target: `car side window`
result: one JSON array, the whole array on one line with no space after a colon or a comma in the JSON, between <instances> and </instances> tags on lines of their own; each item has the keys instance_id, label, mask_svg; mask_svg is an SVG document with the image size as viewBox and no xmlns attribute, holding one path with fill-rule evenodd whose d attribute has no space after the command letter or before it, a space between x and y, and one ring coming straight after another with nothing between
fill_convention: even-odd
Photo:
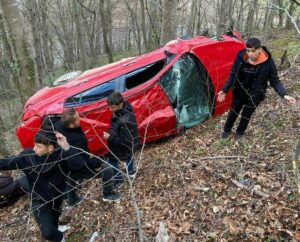
<instances>
[{"instance_id":1,"label":"car side window","mask_svg":"<svg viewBox=\"0 0 300 242\"><path fill-rule=\"evenodd\" d=\"M146 82L154 77L159 71L163 69L165 62L165 60L164 59L159 61L143 67L126 74L125 79L125 89L128 90L133 88Z\"/></svg>"},{"instance_id":2,"label":"car side window","mask_svg":"<svg viewBox=\"0 0 300 242\"><path fill-rule=\"evenodd\" d=\"M66 107L71 107L83 105L95 102L105 98L109 96L116 89L115 87L116 85L115 80L113 80L100 85L94 87L77 94L66 99L64 105Z\"/></svg>"}]
</instances>

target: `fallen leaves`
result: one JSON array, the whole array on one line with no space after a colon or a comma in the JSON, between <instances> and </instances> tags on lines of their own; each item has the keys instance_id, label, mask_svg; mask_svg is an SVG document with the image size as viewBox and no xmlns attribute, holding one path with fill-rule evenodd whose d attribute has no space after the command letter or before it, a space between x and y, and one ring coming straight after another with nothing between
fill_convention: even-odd
<instances>
[{"instance_id":1,"label":"fallen leaves","mask_svg":"<svg viewBox=\"0 0 300 242\"><path fill-rule=\"evenodd\" d=\"M258 109L247 131L245 144L237 144L233 137L223 142L219 141L218 136L227 115L225 115L188 130L181 136L171 138L166 142L154 143L147 146L139 160L140 153L136 156L139 169L135 184L135 192L137 201L141 214L143 232L150 241L157 235L161 221L165 224L170 241L296 241L300 241L300 206L294 185L294 178L291 169L291 154L295 139L299 137L299 125L290 125L299 123L299 119L294 114L273 92L269 92L269 97ZM95 241L136 241L137 236L136 215L131 203L128 184L124 184L121 190L123 197L119 204L107 204L102 202L99 181L89 181L81 190L85 195L85 200L83 204L63 213L61 220L69 224L71 228L67 233L67 237L72 241L86 241L93 232L97 231L99 235ZM39 235L38 229L32 219L28 222L29 217L28 208L20 207L21 200L15 206L0 210L0 238L8 240L20 241L24 233L23 224L30 226L27 233L32 240L38 241Z\"/></svg>"}]
</instances>

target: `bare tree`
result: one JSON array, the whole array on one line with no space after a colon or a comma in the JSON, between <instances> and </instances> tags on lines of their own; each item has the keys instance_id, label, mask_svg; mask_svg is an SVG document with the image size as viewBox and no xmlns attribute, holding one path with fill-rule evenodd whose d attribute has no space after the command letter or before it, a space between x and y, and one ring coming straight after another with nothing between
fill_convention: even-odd
<instances>
[{"instance_id":1,"label":"bare tree","mask_svg":"<svg viewBox=\"0 0 300 242\"><path fill-rule=\"evenodd\" d=\"M76 26L77 37L79 48L79 54L81 62L82 67L84 70L87 69L88 65L87 63L88 63L86 50L84 42L84 38L82 30L82 28L80 20L79 7L77 1L78 0L72 0L72 4L74 15L75 22Z\"/></svg>"},{"instance_id":2,"label":"bare tree","mask_svg":"<svg viewBox=\"0 0 300 242\"><path fill-rule=\"evenodd\" d=\"M27 44L23 30L23 27L21 23L23 23L20 12L16 3L15 0L3 0L1 2L1 6L3 17L4 24L3 25L5 33L6 33L7 45L11 54L11 59L13 68L15 83L19 90L21 99L24 103L26 96L30 95L35 88L34 75L34 67L33 62L29 54Z\"/></svg>"},{"instance_id":3,"label":"bare tree","mask_svg":"<svg viewBox=\"0 0 300 242\"><path fill-rule=\"evenodd\" d=\"M111 10L112 12L111 5L111 0L105 0L107 1L101 0L99 1L100 7L100 12L102 25L102 29L104 45L105 51L108 57L109 62L112 63L113 61L112 41L111 36L112 27Z\"/></svg>"},{"instance_id":4,"label":"bare tree","mask_svg":"<svg viewBox=\"0 0 300 242\"><path fill-rule=\"evenodd\" d=\"M176 8L178 1L179 0L164 0L163 10L162 29L161 31L162 33L161 43L164 44L173 39L174 39L175 35L175 26L176 12Z\"/></svg>"},{"instance_id":5,"label":"bare tree","mask_svg":"<svg viewBox=\"0 0 300 242\"><path fill-rule=\"evenodd\" d=\"M258 1L256 0L249 0L249 8L246 22L247 24L245 29L246 35L248 38L253 34L254 22L254 15L257 9L257 5Z\"/></svg>"}]
</instances>

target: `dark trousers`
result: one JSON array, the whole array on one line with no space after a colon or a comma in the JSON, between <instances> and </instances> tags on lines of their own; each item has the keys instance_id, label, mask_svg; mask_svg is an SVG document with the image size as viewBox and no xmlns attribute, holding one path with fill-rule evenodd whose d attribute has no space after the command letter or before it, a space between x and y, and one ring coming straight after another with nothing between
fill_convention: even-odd
<instances>
[{"instance_id":1,"label":"dark trousers","mask_svg":"<svg viewBox=\"0 0 300 242\"><path fill-rule=\"evenodd\" d=\"M238 116L241 111L242 110L240 122L236 130L236 133L240 134L244 134L245 131L248 125L252 115L255 111L257 107L261 102L263 100L254 99L249 97L245 95L244 97L233 97L233 100L232 107L229 113L226 121L224 127L224 132L231 132L233 126Z\"/></svg>"},{"instance_id":2,"label":"dark trousers","mask_svg":"<svg viewBox=\"0 0 300 242\"><path fill-rule=\"evenodd\" d=\"M56 199L52 202L46 203L46 204L40 201L33 201L32 204L32 208L34 217L40 229L43 238L50 241L60 242L63 238L63 233L58 230L58 224L59 218L61 214L60 209L62 202L62 198L58 198L60 199Z\"/></svg>"},{"instance_id":3,"label":"dark trousers","mask_svg":"<svg viewBox=\"0 0 300 242\"><path fill-rule=\"evenodd\" d=\"M78 199L78 197L76 193L76 189L77 183L78 181L79 183L84 179L98 178L102 177L103 195L107 195L112 193L114 188L113 178L114 174L112 169L107 164L103 163L101 165L100 163L101 170L99 171L92 169L85 168L85 169L75 173L71 173L69 180L68 178L67 193L67 198L70 204L71 204Z\"/></svg>"},{"instance_id":4,"label":"dark trousers","mask_svg":"<svg viewBox=\"0 0 300 242\"><path fill-rule=\"evenodd\" d=\"M119 167L119 159L118 159L114 157L110 156L108 159L108 163L110 164L113 169L114 175L114 181L117 182L122 182L125 180L120 172ZM130 174L134 171L134 160L133 156L129 156L126 160L125 158L126 169L129 175Z\"/></svg>"}]
</instances>

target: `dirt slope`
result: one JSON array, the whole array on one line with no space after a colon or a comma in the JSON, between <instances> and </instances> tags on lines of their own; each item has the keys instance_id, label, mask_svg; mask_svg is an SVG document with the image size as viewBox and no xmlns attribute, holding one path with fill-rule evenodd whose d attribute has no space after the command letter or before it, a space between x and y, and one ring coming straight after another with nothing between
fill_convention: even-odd
<instances>
[{"instance_id":1,"label":"dirt slope","mask_svg":"<svg viewBox=\"0 0 300 242\"><path fill-rule=\"evenodd\" d=\"M296 193L294 175L292 169L292 160L293 150L300 135L299 103L292 107L281 99L270 88L268 97L257 111L248 130L246 140L242 143L237 143L233 137L226 141L220 141L218 137L227 115L207 121L203 124L186 131L183 135L171 138L166 141L148 145L142 153L138 152L137 157L139 169L134 185L134 191L141 214L143 231L148 242L156 236L161 220L168 227L169 241L300 241L299 200ZM85 196L84 203L63 213L62 221L69 224L72 228L66 233L67 241L87 241L94 230L100 234L96 241L137 241L137 236L135 212L131 203L128 183L120 189L124 196L120 203L105 204L100 199L99 187L96 181L89 181L83 187L82 192ZM28 199L23 198L14 206L0 210L0 241L40 241L38 228L30 217ZM300 98L300 64L298 63L282 78L285 85L291 94Z\"/></svg>"}]
</instances>

